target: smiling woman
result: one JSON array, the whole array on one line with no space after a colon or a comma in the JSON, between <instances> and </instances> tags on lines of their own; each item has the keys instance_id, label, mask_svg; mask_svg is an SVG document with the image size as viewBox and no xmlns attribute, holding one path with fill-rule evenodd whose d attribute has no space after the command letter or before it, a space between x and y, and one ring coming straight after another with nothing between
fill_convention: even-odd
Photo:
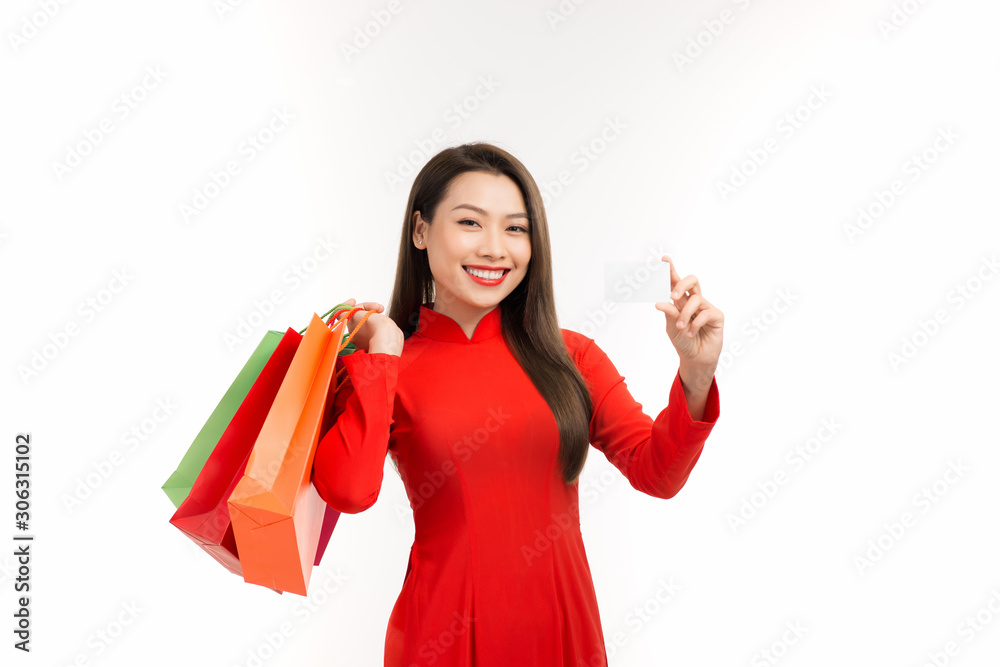
<instances>
[{"instance_id":1,"label":"smiling woman","mask_svg":"<svg viewBox=\"0 0 1000 667\"><path fill-rule=\"evenodd\" d=\"M460 324L470 338L476 322L510 294L525 278L531 258L531 241L524 202L518 187L507 175L470 171L455 177L440 205L433 225L423 218L419 210L414 212L413 240L418 248L426 248L426 257L436 288L435 311L447 315ZM468 201L481 202L477 206Z\"/></svg>"},{"instance_id":2,"label":"smiling woman","mask_svg":"<svg viewBox=\"0 0 1000 667\"><path fill-rule=\"evenodd\" d=\"M524 166L510 154L489 144L468 144L439 152L418 174L411 191L401 233L396 279L388 317L380 303L363 303L369 319L354 341L359 350L343 358L350 380L338 394L314 460L313 481L323 500L340 512L359 513L375 503L381 489L385 457L388 452L404 484L414 516L415 535L401 591L390 616L385 643L385 667L428 665L463 667L520 664L570 667L607 665L604 636L579 522L578 480L591 443L640 491L656 498L672 498L686 482L720 413L714 370L721 347L721 314L703 299L696 278L671 275L677 304L657 304L667 315L667 332L682 355L681 369L673 379L668 406L653 420L642 411L609 358L589 337L557 326L547 222L539 190ZM683 320L699 336L683 337ZM366 313L352 316L351 330Z\"/></svg>"}]
</instances>

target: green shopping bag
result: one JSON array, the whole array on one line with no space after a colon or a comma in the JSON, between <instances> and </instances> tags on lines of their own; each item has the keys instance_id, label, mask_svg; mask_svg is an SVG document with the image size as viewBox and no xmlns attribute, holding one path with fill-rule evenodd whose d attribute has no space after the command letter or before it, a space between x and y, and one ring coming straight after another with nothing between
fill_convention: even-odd
<instances>
[{"instance_id":1,"label":"green shopping bag","mask_svg":"<svg viewBox=\"0 0 1000 667\"><path fill-rule=\"evenodd\" d=\"M282 339L284 332L269 330L265 335L202 428L175 470L161 487L177 509L183 503L206 462L267 362ZM330 310L323 317L340 310L351 308L342 302ZM355 349L354 344L349 344L341 354L351 354Z\"/></svg>"},{"instance_id":2,"label":"green shopping bag","mask_svg":"<svg viewBox=\"0 0 1000 667\"><path fill-rule=\"evenodd\" d=\"M265 335L202 428L181 460L177 468L161 487L177 509L188 495L194 483L216 445L281 340L283 332L269 330Z\"/></svg>"}]
</instances>

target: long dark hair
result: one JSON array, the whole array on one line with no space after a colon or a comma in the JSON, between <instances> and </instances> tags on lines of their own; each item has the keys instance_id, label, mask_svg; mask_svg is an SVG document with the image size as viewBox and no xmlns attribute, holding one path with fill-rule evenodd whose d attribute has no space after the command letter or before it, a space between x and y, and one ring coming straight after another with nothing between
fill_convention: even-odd
<instances>
[{"instance_id":1,"label":"long dark hair","mask_svg":"<svg viewBox=\"0 0 1000 667\"><path fill-rule=\"evenodd\" d=\"M418 174L411 189L401 232L397 269L388 315L408 337L416 330L420 306L435 299L434 284L426 252L414 247L415 212L420 211L422 218L430 224L454 177L466 172L477 171L509 177L519 188L529 216L531 255L526 277L501 303L501 330L509 349L549 406L558 424L560 436L559 461L566 484L576 483L583 468L589 448L589 424L593 406L585 380L569 355L557 321L553 289L550 242L544 205L537 184L521 162L506 151L487 143L470 143L443 150L431 158Z\"/></svg>"}]
</instances>

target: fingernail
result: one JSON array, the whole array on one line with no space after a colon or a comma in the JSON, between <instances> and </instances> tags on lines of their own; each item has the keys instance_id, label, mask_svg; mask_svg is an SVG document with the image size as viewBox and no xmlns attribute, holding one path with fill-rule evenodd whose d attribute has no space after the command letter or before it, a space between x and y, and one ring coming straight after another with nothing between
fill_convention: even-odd
<instances>
[{"instance_id":1,"label":"fingernail","mask_svg":"<svg viewBox=\"0 0 1000 667\"><path fill-rule=\"evenodd\" d=\"M675 291L671 293L671 297L675 298L679 297L679 293Z\"/></svg>"}]
</instances>

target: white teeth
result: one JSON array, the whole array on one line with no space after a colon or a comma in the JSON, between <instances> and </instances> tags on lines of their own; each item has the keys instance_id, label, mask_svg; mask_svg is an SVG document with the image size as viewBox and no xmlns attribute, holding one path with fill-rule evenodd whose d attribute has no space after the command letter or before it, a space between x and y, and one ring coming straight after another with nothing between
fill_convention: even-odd
<instances>
[{"instance_id":1,"label":"white teeth","mask_svg":"<svg viewBox=\"0 0 1000 667\"><path fill-rule=\"evenodd\" d=\"M464 267L466 271L475 276L478 277L491 280L498 279L504 275L504 271L485 271L468 267Z\"/></svg>"}]
</instances>

